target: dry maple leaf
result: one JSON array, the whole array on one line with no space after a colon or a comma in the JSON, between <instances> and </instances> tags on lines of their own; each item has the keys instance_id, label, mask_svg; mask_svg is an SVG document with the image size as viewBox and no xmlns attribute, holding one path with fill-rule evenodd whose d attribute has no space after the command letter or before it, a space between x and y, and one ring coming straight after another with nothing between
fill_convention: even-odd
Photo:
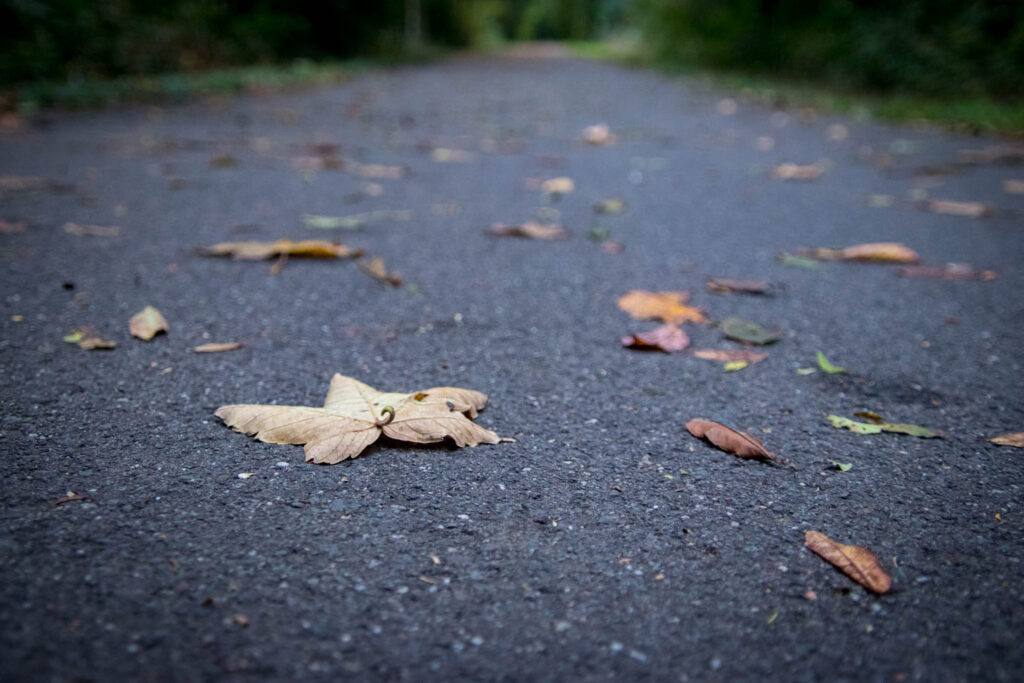
<instances>
[{"instance_id":1,"label":"dry maple leaf","mask_svg":"<svg viewBox=\"0 0 1024 683\"><path fill-rule=\"evenodd\" d=\"M669 291L653 292L645 290L632 290L618 299L618 307L636 319L654 319L671 324L677 324L688 321L701 323L706 322L706 318L699 308L686 305L689 296L688 292Z\"/></svg>"},{"instance_id":2,"label":"dry maple leaf","mask_svg":"<svg viewBox=\"0 0 1024 683\"><path fill-rule=\"evenodd\" d=\"M726 452L745 459L753 459L775 464L780 464L779 457L765 448L761 441L744 432L735 430L720 423L705 419L697 418L686 423L686 429L695 437L705 439L718 448Z\"/></svg>"},{"instance_id":3,"label":"dry maple leaf","mask_svg":"<svg viewBox=\"0 0 1024 683\"><path fill-rule=\"evenodd\" d=\"M919 255L913 250L899 243L882 242L861 244L839 249L818 248L814 249L802 249L798 251L800 256L822 260L837 260L882 263L917 263L920 259Z\"/></svg>"},{"instance_id":4,"label":"dry maple leaf","mask_svg":"<svg viewBox=\"0 0 1024 683\"><path fill-rule=\"evenodd\" d=\"M748 350L721 350L705 349L703 350L695 350L691 352L694 357L725 363L734 362L738 362L757 363L766 358L769 354L755 352Z\"/></svg>"},{"instance_id":5,"label":"dry maple leaf","mask_svg":"<svg viewBox=\"0 0 1024 683\"><path fill-rule=\"evenodd\" d=\"M485 233L490 236L516 237L520 238L542 240L564 240L570 237L571 233L558 224L542 224L532 221L528 221L520 225L508 225L496 223Z\"/></svg>"},{"instance_id":6,"label":"dry maple leaf","mask_svg":"<svg viewBox=\"0 0 1024 683\"><path fill-rule=\"evenodd\" d=\"M251 241L219 243L199 250L201 254L212 256L229 256L237 260L263 260L280 256L307 258L338 259L357 258L363 255L363 251L323 240L309 240L293 241L286 238L272 242L263 242Z\"/></svg>"},{"instance_id":7,"label":"dry maple leaf","mask_svg":"<svg viewBox=\"0 0 1024 683\"><path fill-rule=\"evenodd\" d=\"M876 556L864 547L840 544L820 532L808 530L805 535L805 546L833 565L855 581L874 593L881 594L888 592L891 586L891 579L881 567Z\"/></svg>"},{"instance_id":8,"label":"dry maple leaf","mask_svg":"<svg viewBox=\"0 0 1024 683\"><path fill-rule=\"evenodd\" d=\"M689 345L690 340L684 331L675 325L671 324L664 324L653 330L643 333L627 335L621 339L623 346L636 350L672 352L684 351Z\"/></svg>"},{"instance_id":9,"label":"dry maple leaf","mask_svg":"<svg viewBox=\"0 0 1024 683\"><path fill-rule=\"evenodd\" d=\"M799 180L803 181L814 180L820 177L825 171L824 167L820 164L800 165L793 163L784 163L774 167L773 174L778 178L784 180Z\"/></svg>"},{"instance_id":10,"label":"dry maple leaf","mask_svg":"<svg viewBox=\"0 0 1024 683\"><path fill-rule=\"evenodd\" d=\"M162 332L166 333L169 328L167 321L158 310L151 306L146 306L143 310L136 314L130 319L129 324L130 333L137 338L148 341L158 334Z\"/></svg>"},{"instance_id":11,"label":"dry maple leaf","mask_svg":"<svg viewBox=\"0 0 1024 683\"><path fill-rule=\"evenodd\" d=\"M1002 446L1010 446L1020 448L1024 448L1024 432L1018 433L1010 433L987 439L992 443Z\"/></svg>"},{"instance_id":12,"label":"dry maple leaf","mask_svg":"<svg viewBox=\"0 0 1024 683\"><path fill-rule=\"evenodd\" d=\"M495 433L472 422L487 401L486 394L462 388L438 387L410 394L381 392L353 378L334 374L323 408L267 405L229 405L220 407L215 413L230 427L268 443L305 444L306 461L332 464L357 456L383 434L391 439L415 443L436 443L450 437L458 447L497 443L501 440Z\"/></svg>"}]
</instances>

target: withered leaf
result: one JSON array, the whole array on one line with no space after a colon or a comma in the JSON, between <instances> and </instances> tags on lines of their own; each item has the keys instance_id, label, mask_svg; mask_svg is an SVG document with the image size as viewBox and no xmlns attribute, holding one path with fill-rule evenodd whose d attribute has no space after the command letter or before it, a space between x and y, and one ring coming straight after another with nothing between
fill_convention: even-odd
<instances>
[{"instance_id":1,"label":"withered leaf","mask_svg":"<svg viewBox=\"0 0 1024 683\"><path fill-rule=\"evenodd\" d=\"M399 273L388 271L382 258L376 257L368 261L360 261L358 265L361 271L373 278L397 288L402 286L403 280Z\"/></svg>"},{"instance_id":2,"label":"withered leaf","mask_svg":"<svg viewBox=\"0 0 1024 683\"><path fill-rule=\"evenodd\" d=\"M721 450L741 458L758 460L775 464L781 463L778 456L765 448L761 441L744 432L735 430L720 423L698 417L686 423L686 429L695 437L705 439Z\"/></svg>"},{"instance_id":3,"label":"withered leaf","mask_svg":"<svg viewBox=\"0 0 1024 683\"><path fill-rule=\"evenodd\" d=\"M600 214L617 214L623 212L625 208L625 202L618 199L608 199L595 203L593 207L594 212Z\"/></svg>"},{"instance_id":4,"label":"withered leaf","mask_svg":"<svg viewBox=\"0 0 1024 683\"><path fill-rule=\"evenodd\" d=\"M606 146L614 144L616 138L607 124L596 124L585 127L582 133L582 139L586 144L594 146Z\"/></svg>"},{"instance_id":5,"label":"withered leaf","mask_svg":"<svg viewBox=\"0 0 1024 683\"><path fill-rule=\"evenodd\" d=\"M931 212L973 218L987 217L994 214L994 209L986 204L979 202L960 201L937 199L931 199L922 201L920 205L923 209Z\"/></svg>"},{"instance_id":6,"label":"withered leaf","mask_svg":"<svg viewBox=\"0 0 1024 683\"><path fill-rule=\"evenodd\" d=\"M431 157L432 161L440 163L472 163L475 159L475 155L471 152L463 150L442 148L435 148L431 153Z\"/></svg>"},{"instance_id":7,"label":"withered leaf","mask_svg":"<svg viewBox=\"0 0 1024 683\"><path fill-rule=\"evenodd\" d=\"M798 252L801 256L823 260L836 260L883 263L916 263L921 259L915 251L899 243L866 243L840 249L819 248L815 249L802 249Z\"/></svg>"},{"instance_id":8,"label":"withered leaf","mask_svg":"<svg viewBox=\"0 0 1024 683\"><path fill-rule=\"evenodd\" d=\"M223 342L221 343L207 343L194 347L193 351L197 353L211 353L231 351L240 349L244 347L244 344L240 342Z\"/></svg>"},{"instance_id":9,"label":"withered leaf","mask_svg":"<svg viewBox=\"0 0 1024 683\"><path fill-rule=\"evenodd\" d=\"M236 167L238 164L238 160L234 156L228 155L220 155L211 157L209 163L212 168L223 169Z\"/></svg>"},{"instance_id":10,"label":"withered leaf","mask_svg":"<svg viewBox=\"0 0 1024 683\"><path fill-rule=\"evenodd\" d=\"M377 164L362 164L357 162L349 161L345 165L345 170L360 176L375 179L400 179L406 177L409 173L408 167L403 165L392 166Z\"/></svg>"},{"instance_id":11,"label":"withered leaf","mask_svg":"<svg viewBox=\"0 0 1024 683\"><path fill-rule=\"evenodd\" d=\"M1003 180L1002 186L1005 192L1013 194L1024 194L1024 180L1012 179Z\"/></svg>"},{"instance_id":12,"label":"withered leaf","mask_svg":"<svg viewBox=\"0 0 1024 683\"><path fill-rule=\"evenodd\" d=\"M721 350L706 349L702 350L695 350L691 352L694 357L723 363L738 362L757 363L764 359L769 355L766 353L759 353L744 349L742 350Z\"/></svg>"},{"instance_id":13,"label":"withered leaf","mask_svg":"<svg viewBox=\"0 0 1024 683\"><path fill-rule=\"evenodd\" d=\"M690 339L682 329L672 324L664 324L653 330L643 333L634 333L621 339L623 346L637 350L650 351L677 352L685 350L689 345Z\"/></svg>"},{"instance_id":14,"label":"withered leaf","mask_svg":"<svg viewBox=\"0 0 1024 683\"><path fill-rule=\"evenodd\" d=\"M87 350L111 350L115 349L117 345L116 341L106 339L97 332L88 327L78 327L63 338L64 342L77 344L81 348Z\"/></svg>"},{"instance_id":15,"label":"withered leaf","mask_svg":"<svg viewBox=\"0 0 1024 683\"><path fill-rule=\"evenodd\" d=\"M997 445L1004 446L1010 446L1020 448L1024 448L1024 432L1012 433L1005 434L995 437L989 439L989 441Z\"/></svg>"},{"instance_id":16,"label":"withered leaf","mask_svg":"<svg viewBox=\"0 0 1024 683\"><path fill-rule=\"evenodd\" d=\"M16 233L25 232L28 224L26 220L8 221L0 218L0 233Z\"/></svg>"},{"instance_id":17,"label":"withered leaf","mask_svg":"<svg viewBox=\"0 0 1024 683\"><path fill-rule=\"evenodd\" d=\"M689 297L689 292L671 291L653 292L645 290L632 290L618 299L618 307L636 319L653 319L672 324L679 324L686 321L701 323L706 322L706 318L699 308L686 305Z\"/></svg>"},{"instance_id":18,"label":"withered leaf","mask_svg":"<svg viewBox=\"0 0 1024 683\"><path fill-rule=\"evenodd\" d=\"M825 170L824 166L818 163L807 165L800 165L793 163L784 163L776 166L773 171L774 177L784 180L795 180L804 181L815 180L823 174Z\"/></svg>"},{"instance_id":19,"label":"withered leaf","mask_svg":"<svg viewBox=\"0 0 1024 683\"><path fill-rule=\"evenodd\" d=\"M273 242L263 242L251 241L219 243L210 247L199 249L201 254L213 256L229 256L238 260L263 260L280 256L304 258L338 259L357 258L363 255L363 251L323 240L306 240L294 241L287 239L281 239Z\"/></svg>"},{"instance_id":20,"label":"withered leaf","mask_svg":"<svg viewBox=\"0 0 1024 683\"><path fill-rule=\"evenodd\" d=\"M861 585L874 593L881 594L888 592L891 586L891 579L881 567L876 556L867 549L857 546L840 544L820 532L808 530L805 535L805 546Z\"/></svg>"},{"instance_id":21,"label":"withered leaf","mask_svg":"<svg viewBox=\"0 0 1024 683\"><path fill-rule=\"evenodd\" d=\"M306 461L331 464L355 457L382 435L395 440L416 443L438 443L449 437L458 447L497 443L501 440L495 433L472 422L487 401L486 394L462 388L438 387L408 394L380 392L354 378L334 374L323 408L265 405L229 405L220 407L215 414L230 427L269 443L288 444L305 444Z\"/></svg>"},{"instance_id":22,"label":"withered leaf","mask_svg":"<svg viewBox=\"0 0 1024 683\"><path fill-rule=\"evenodd\" d=\"M601 249L604 253L613 255L622 253L625 249L624 244L618 241L609 239L600 243Z\"/></svg>"},{"instance_id":23,"label":"withered leaf","mask_svg":"<svg viewBox=\"0 0 1024 683\"><path fill-rule=\"evenodd\" d=\"M709 291L717 293L737 293L757 295L761 295L769 293L770 289L770 284L765 281L711 277L706 280L706 286Z\"/></svg>"},{"instance_id":24,"label":"withered leaf","mask_svg":"<svg viewBox=\"0 0 1024 683\"><path fill-rule=\"evenodd\" d=\"M494 223L490 229L484 233L491 236L514 237L539 240L564 240L570 237L571 233L558 224L541 224L534 221L528 221L520 225L508 225L500 223Z\"/></svg>"},{"instance_id":25,"label":"withered leaf","mask_svg":"<svg viewBox=\"0 0 1024 683\"><path fill-rule=\"evenodd\" d=\"M722 322L722 332L728 339L761 346L773 343L781 338L781 331L776 328L771 329L765 328L754 322L731 317Z\"/></svg>"},{"instance_id":26,"label":"withered leaf","mask_svg":"<svg viewBox=\"0 0 1024 683\"><path fill-rule=\"evenodd\" d=\"M148 341L161 332L166 333L169 328L167 321L158 310L151 306L146 306L143 310L132 316L129 322L130 333L137 338Z\"/></svg>"},{"instance_id":27,"label":"withered leaf","mask_svg":"<svg viewBox=\"0 0 1024 683\"><path fill-rule=\"evenodd\" d=\"M121 227L113 226L83 225L71 222L64 223L63 230L67 233L78 236L116 237L119 233Z\"/></svg>"},{"instance_id":28,"label":"withered leaf","mask_svg":"<svg viewBox=\"0 0 1024 683\"><path fill-rule=\"evenodd\" d=\"M958 263L949 263L941 267L919 266L907 266L899 268L896 272L898 276L908 278L924 278L954 280L975 280L988 281L996 278L996 271L988 270L975 271L968 264Z\"/></svg>"},{"instance_id":29,"label":"withered leaf","mask_svg":"<svg viewBox=\"0 0 1024 683\"><path fill-rule=\"evenodd\" d=\"M557 177L543 181L540 187L541 191L550 195L564 195L572 193L575 188L574 181L568 177Z\"/></svg>"}]
</instances>

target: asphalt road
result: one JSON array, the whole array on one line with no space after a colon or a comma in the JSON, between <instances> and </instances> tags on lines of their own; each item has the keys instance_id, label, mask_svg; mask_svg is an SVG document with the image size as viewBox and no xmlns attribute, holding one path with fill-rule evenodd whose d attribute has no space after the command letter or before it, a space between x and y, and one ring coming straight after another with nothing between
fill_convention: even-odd
<instances>
[{"instance_id":1,"label":"asphalt road","mask_svg":"<svg viewBox=\"0 0 1024 683\"><path fill-rule=\"evenodd\" d=\"M1024 430L1024 195L1003 192L1002 180L1024 178L1024 169L999 163L959 164L961 151L1005 142L844 118L720 103L725 95L657 74L578 60L468 56L429 65L377 71L328 90L52 116L0 136L0 174L54 180L33 190L5 180L1 217L26 229L0 234L3 510L0 525L0 677L18 681L373 680L1014 680L1024 665L1023 451L993 446L984 438ZM447 384L485 391L491 400L479 423L517 441L469 449L379 444L355 460L332 466L305 465L300 447L261 443L223 427L212 412L227 403L320 404L335 371L394 392ZM630 289L687 290L713 321L738 316L783 329L767 359L735 373L687 354L635 353L620 347L620 336L655 325L630 319L615 302ZM347 262L289 260L276 275L270 264L204 258L192 250L217 241L336 238L383 258L407 283L391 289ZM818 270L782 266L778 252L877 241L902 241L930 264L965 262L997 272L992 281L899 279L891 266L828 263ZM873 596L802 547L810 529L871 549L894 580L892 594ZM682 426L700 416L752 432L794 468L742 461L692 438ZM863 411L947 432L943 440L840 431L825 418ZM491 223L557 219L574 237L550 242L485 237ZM715 295L703 289L707 276L759 278L774 283L773 297ZM359 231L307 229L302 214L346 215L398 210ZM914 204L923 197L987 202L999 211L980 219L929 213ZM171 330L147 343L128 336L127 319L147 304L162 310ZM785 182L771 176L774 164L819 162L827 169L816 182ZM114 351L84 351L61 338L83 324L118 342ZM740 348L713 326L687 325L694 348ZM534 188L537 179L571 176L576 190L556 203ZM355 163L407 166L406 178L367 180ZM607 122L618 139L607 148L584 145L580 131ZM820 349L847 374L803 373ZM242 351L196 355L195 344L243 341ZM120 228L115 236L69 234L67 223ZM627 202L621 215L596 215L591 204L612 197ZM473 152L460 163L435 162L436 147ZM612 255L591 239L606 233L625 248ZM323 156L344 160L344 169L315 170Z\"/></svg>"}]
</instances>

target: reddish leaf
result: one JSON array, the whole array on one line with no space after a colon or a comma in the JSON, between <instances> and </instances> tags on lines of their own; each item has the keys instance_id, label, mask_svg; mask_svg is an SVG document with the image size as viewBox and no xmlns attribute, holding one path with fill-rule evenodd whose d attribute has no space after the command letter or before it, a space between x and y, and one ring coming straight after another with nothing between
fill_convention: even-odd
<instances>
[{"instance_id":1,"label":"reddish leaf","mask_svg":"<svg viewBox=\"0 0 1024 683\"><path fill-rule=\"evenodd\" d=\"M622 338L622 343L625 347L637 350L652 351L675 352L683 351L689 346L690 340L684 331L675 325L665 324L653 330L643 333L630 335Z\"/></svg>"}]
</instances>

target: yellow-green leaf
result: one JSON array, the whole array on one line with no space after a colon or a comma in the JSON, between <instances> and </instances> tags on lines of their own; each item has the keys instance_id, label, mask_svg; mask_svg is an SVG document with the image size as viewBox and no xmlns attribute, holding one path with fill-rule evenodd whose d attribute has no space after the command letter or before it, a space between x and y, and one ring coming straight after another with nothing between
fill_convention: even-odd
<instances>
[{"instance_id":1,"label":"yellow-green leaf","mask_svg":"<svg viewBox=\"0 0 1024 683\"><path fill-rule=\"evenodd\" d=\"M846 372L845 368L834 365L827 359L823 352L819 350L817 353L817 362L819 367L825 372L831 374L844 373Z\"/></svg>"}]
</instances>

